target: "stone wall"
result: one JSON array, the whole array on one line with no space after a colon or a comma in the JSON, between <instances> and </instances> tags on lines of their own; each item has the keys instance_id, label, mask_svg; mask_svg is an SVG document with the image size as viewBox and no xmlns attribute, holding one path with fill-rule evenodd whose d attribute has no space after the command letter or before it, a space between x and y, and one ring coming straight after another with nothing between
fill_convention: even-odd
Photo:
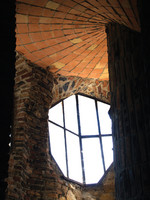
<instances>
[{"instance_id":1,"label":"stone wall","mask_svg":"<svg viewBox=\"0 0 150 200\"><path fill-rule=\"evenodd\" d=\"M115 185L114 180L114 169L112 164L104 176L97 185L93 185L87 186L84 188L84 191L82 195L82 200L115 200L114 183Z\"/></svg>"},{"instance_id":2,"label":"stone wall","mask_svg":"<svg viewBox=\"0 0 150 200\"><path fill-rule=\"evenodd\" d=\"M146 62L144 51L141 45L141 38L142 34L130 30L123 26L116 24L109 24L107 27L108 42L109 68L110 81L111 99L111 114L113 127L112 128L114 144L114 167L115 171L116 193L116 198L119 200L129 200L150 199L150 186L149 182L150 168L149 158L150 146L150 139L149 135L150 129L150 125L149 116L150 106L148 102L150 102L149 95L149 79L150 75L149 70L149 63ZM143 47L147 49L148 45Z\"/></svg>"},{"instance_id":3,"label":"stone wall","mask_svg":"<svg viewBox=\"0 0 150 200\"><path fill-rule=\"evenodd\" d=\"M17 54L16 61L16 69L14 101L14 121L9 166L9 175L7 179L8 186L7 189L7 200L34 200L32 199L41 200L72 200L91 199L95 200L100 199L102 200L109 199L105 197L112 195L110 199L114 200L114 182L113 167L100 184L87 188L82 185L75 183L64 178L57 165L49 153L48 124L48 111L51 105L59 100L59 99L67 97L75 92L79 91L78 87L81 87L80 92L90 93L94 96L100 94L100 99L105 100L109 98L108 84L89 80L84 81L76 77L67 77L55 76L48 71L41 68L29 62L21 55ZM90 89L85 85L89 83ZM95 95L92 90L92 86L95 91ZM100 91L106 91L102 95ZM96 88L94 89L94 84Z\"/></svg>"},{"instance_id":4,"label":"stone wall","mask_svg":"<svg viewBox=\"0 0 150 200\"><path fill-rule=\"evenodd\" d=\"M47 184L49 179L53 179L53 171L49 165L48 148L48 137L47 118L47 114L50 102L52 101L51 93L53 85L53 78L49 73L47 77L45 77L47 72L38 67L35 67L25 61L23 57L18 56L16 62L16 71L14 99L14 120L12 140L12 148L10 154L9 166L9 170L7 194L7 199L13 199L17 200L26 199L40 199L43 194L43 189L45 195L48 189ZM51 188L55 188L55 183L51 182Z\"/></svg>"},{"instance_id":5,"label":"stone wall","mask_svg":"<svg viewBox=\"0 0 150 200\"><path fill-rule=\"evenodd\" d=\"M98 99L107 103L110 103L110 94L109 85L109 81L102 81L95 79L90 79L86 78L76 77L70 76L72 77L66 77L59 75L54 75L54 82L53 93L53 97L52 104L56 103L57 102L61 99L63 99L69 97L69 96L74 94L81 93Z\"/></svg>"}]
</instances>

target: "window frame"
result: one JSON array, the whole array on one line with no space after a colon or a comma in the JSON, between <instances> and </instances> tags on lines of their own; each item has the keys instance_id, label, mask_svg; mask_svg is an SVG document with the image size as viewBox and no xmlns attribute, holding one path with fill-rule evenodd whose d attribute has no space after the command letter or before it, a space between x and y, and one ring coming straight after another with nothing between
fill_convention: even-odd
<instances>
[{"instance_id":1,"label":"window frame","mask_svg":"<svg viewBox=\"0 0 150 200\"><path fill-rule=\"evenodd\" d=\"M106 173L109 168L106 170L104 154L102 139L104 137L111 137L112 139L112 133L110 134L101 134L100 122L99 118L98 107L98 102L100 102L110 105L110 104L100 100L84 94L78 93L77 94L73 94L75 95L76 105L77 116L78 130L78 134L66 128L65 115L64 101L66 98L61 100L53 105L50 109L55 106L59 103L62 102L63 123L63 126L60 125L55 122L51 121L53 120L48 119L48 123L52 123L52 124L57 126L63 129L64 131L64 136L65 150L66 168L67 173L66 171L67 176L65 177L65 174L64 177L65 179L71 180L74 182L78 182L75 180L73 180L69 177L68 157L67 148L67 144L66 133L67 131L72 134L78 137L79 138L80 150L81 161L82 175L82 183L78 183L81 184L88 185L86 182L85 171L84 162L83 149L82 140L88 138L99 138L100 148L101 152L101 156L103 165L104 173L102 177L101 177L99 181L102 179L102 178ZM96 135L82 135L81 132L81 126L79 106L79 100L78 95L93 99L95 101L95 105L96 115L97 120L98 134ZM50 129L49 132L49 142L50 154L53 158L53 156L51 152L51 148L50 133ZM96 184L95 182L94 184ZM91 185L90 183L89 185Z\"/></svg>"}]
</instances>

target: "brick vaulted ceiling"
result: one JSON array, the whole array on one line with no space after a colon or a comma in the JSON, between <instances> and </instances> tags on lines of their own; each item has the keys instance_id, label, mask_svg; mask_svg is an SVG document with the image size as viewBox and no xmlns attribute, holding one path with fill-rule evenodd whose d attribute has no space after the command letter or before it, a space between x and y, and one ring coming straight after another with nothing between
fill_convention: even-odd
<instances>
[{"instance_id":1,"label":"brick vaulted ceiling","mask_svg":"<svg viewBox=\"0 0 150 200\"><path fill-rule=\"evenodd\" d=\"M77 76L85 78L94 78L102 80L108 80L108 66L107 43L105 28L105 24L112 22L116 22L124 25L136 31L140 31L140 28L136 0L50 0L16 0L16 50L25 56L30 61L44 68L47 68L52 72L67 76Z\"/></svg>"}]
</instances>

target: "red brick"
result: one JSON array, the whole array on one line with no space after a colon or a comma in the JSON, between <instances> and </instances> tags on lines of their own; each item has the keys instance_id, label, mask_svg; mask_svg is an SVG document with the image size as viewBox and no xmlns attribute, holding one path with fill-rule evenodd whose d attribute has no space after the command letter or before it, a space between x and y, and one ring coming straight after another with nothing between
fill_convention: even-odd
<instances>
[{"instance_id":1,"label":"red brick","mask_svg":"<svg viewBox=\"0 0 150 200\"><path fill-rule=\"evenodd\" d=\"M66 1L62 2L62 4L68 6L69 4L69 7L72 7L76 5L76 3L71 0L64 0Z\"/></svg>"},{"instance_id":2,"label":"red brick","mask_svg":"<svg viewBox=\"0 0 150 200\"><path fill-rule=\"evenodd\" d=\"M51 29L54 30L58 30L62 29L62 24L52 24L47 26L49 26L50 27L51 25Z\"/></svg>"},{"instance_id":3,"label":"red brick","mask_svg":"<svg viewBox=\"0 0 150 200\"><path fill-rule=\"evenodd\" d=\"M21 34L18 36L22 44L25 44L32 43L32 41L28 34Z\"/></svg>"},{"instance_id":4,"label":"red brick","mask_svg":"<svg viewBox=\"0 0 150 200\"><path fill-rule=\"evenodd\" d=\"M42 15L42 11L43 11L41 7L31 6L29 8L29 15L41 16Z\"/></svg>"},{"instance_id":5,"label":"red brick","mask_svg":"<svg viewBox=\"0 0 150 200\"><path fill-rule=\"evenodd\" d=\"M32 52L38 49L35 44L36 43L32 44L25 45L25 46L30 52Z\"/></svg>"},{"instance_id":6,"label":"red brick","mask_svg":"<svg viewBox=\"0 0 150 200\"><path fill-rule=\"evenodd\" d=\"M39 51L41 50L37 51L36 51L31 54L36 57L37 57L37 60L41 59L46 56L45 55L43 52L44 51Z\"/></svg>"},{"instance_id":7,"label":"red brick","mask_svg":"<svg viewBox=\"0 0 150 200\"><path fill-rule=\"evenodd\" d=\"M46 55L51 55L57 52L57 50L52 47L49 47L42 50L44 51Z\"/></svg>"},{"instance_id":8,"label":"red brick","mask_svg":"<svg viewBox=\"0 0 150 200\"><path fill-rule=\"evenodd\" d=\"M40 30L40 28L38 24L30 24L28 25L29 27L29 32L39 32Z\"/></svg>"},{"instance_id":9,"label":"red brick","mask_svg":"<svg viewBox=\"0 0 150 200\"><path fill-rule=\"evenodd\" d=\"M67 38L63 36L64 37L60 37L55 39L57 42L58 43L62 43L66 41L68 41Z\"/></svg>"},{"instance_id":10,"label":"red brick","mask_svg":"<svg viewBox=\"0 0 150 200\"><path fill-rule=\"evenodd\" d=\"M27 17L30 19L28 20L30 24L31 23L39 23L39 19L41 19L39 17L31 16Z\"/></svg>"},{"instance_id":11,"label":"red brick","mask_svg":"<svg viewBox=\"0 0 150 200\"><path fill-rule=\"evenodd\" d=\"M17 33L27 33L28 31L28 25L26 24L18 24L16 25L17 27Z\"/></svg>"},{"instance_id":12,"label":"red brick","mask_svg":"<svg viewBox=\"0 0 150 200\"><path fill-rule=\"evenodd\" d=\"M39 26L41 31L50 31L50 25L48 24L41 24L37 25Z\"/></svg>"},{"instance_id":13,"label":"red brick","mask_svg":"<svg viewBox=\"0 0 150 200\"><path fill-rule=\"evenodd\" d=\"M71 54L60 60L60 62L64 63L65 64L66 64L72 61L77 55L76 55L72 53L73 54Z\"/></svg>"},{"instance_id":14,"label":"red brick","mask_svg":"<svg viewBox=\"0 0 150 200\"><path fill-rule=\"evenodd\" d=\"M66 14L66 13L61 12L57 11L57 13L56 11L53 17L56 18L54 17L58 18L62 18L61 19L65 18Z\"/></svg>"},{"instance_id":15,"label":"red brick","mask_svg":"<svg viewBox=\"0 0 150 200\"><path fill-rule=\"evenodd\" d=\"M70 62L69 61L69 65L70 65L74 67L73 70L77 68L79 68L78 65L80 62L75 60L74 60Z\"/></svg>"},{"instance_id":16,"label":"red brick","mask_svg":"<svg viewBox=\"0 0 150 200\"><path fill-rule=\"evenodd\" d=\"M76 72L70 72L69 75L72 76L77 76L80 75Z\"/></svg>"},{"instance_id":17,"label":"red brick","mask_svg":"<svg viewBox=\"0 0 150 200\"><path fill-rule=\"evenodd\" d=\"M36 42L43 40L42 39L41 33L37 32L38 33L31 33L29 34L33 41Z\"/></svg>"},{"instance_id":18,"label":"red brick","mask_svg":"<svg viewBox=\"0 0 150 200\"><path fill-rule=\"evenodd\" d=\"M64 76L70 76L70 73L66 71L61 69L60 71L59 69L59 74L60 74Z\"/></svg>"},{"instance_id":19,"label":"red brick","mask_svg":"<svg viewBox=\"0 0 150 200\"><path fill-rule=\"evenodd\" d=\"M45 57L39 61L42 62L43 62L48 66L53 63L53 60L48 57Z\"/></svg>"},{"instance_id":20,"label":"red brick","mask_svg":"<svg viewBox=\"0 0 150 200\"><path fill-rule=\"evenodd\" d=\"M74 73L79 73L83 70L79 67L77 67L72 70L70 71Z\"/></svg>"},{"instance_id":21,"label":"red brick","mask_svg":"<svg viewBox=\"0 0 150 200\"><path fill-rule=\"evenodd\" d=\"M41 68L46 68L48 65L40 60L34 63L38 64L36 65L43 67Z\"/></svg>"},{"instance_id":22,"label":"red brick","mask_svg":"<svg viewBox=\"0 0 150 200\"><path fill-rule=\"evenodd\" d=\"M65 30L66 29L70 29L74 28L74 25L70 24L63 24L63 29Z\"/></svg>"},{"instance_id":23,"label":"red brick","mask_svg":"<svg viewBox=\"0 0 150 200\"><path fill-rule=\"evenodd\" d=\"M59 11L66 13L70 10L70 8L66 6L62 5L61 5L56 9Z\"/></svg>"},{"instance_id":24,"label":"red brick","mask_svg":"<svg viewBox=\"0 0 150 200\"><path fill-rule=\"evenodd\" d=\"M50 31L46 31L44 32L45 31L41 32L42 40L45 40L53 38L52 37L52 32Z\"/></svg>"},{"instance_id":25,"label":"red brick","mask_svg":"<svg viewBox=\"0 0 150 200\"><path fill-rule=\"evenodd\" d=\"M50 71L54 73L58 71L58 69L54 67L52 67L51 66Z\"/></svg>"},{"instance_id":26,"label":"red brick","mask_svg":"<svg viewBox=\"0 0 150 200\"><path fill-rule=\"evenodd\" d=\"M68 47L72 46L72 43L68 41L61 43L60 45L64 47L64 48L68 48Z\"/></svg>"},{"instance_id":27,"label":"red brick","mask_svg":"<svg viewBox=\"0 0 150 200\"><path fill-rule=\"evenodd\" d=\"M75 33L75 30L73 29L66 29L68 30L63 30L65 36L66 35L70 35Z\"/></svg>"},{"instance_id":28,"label":"red brick","mask_svg":"<svg viewBox=\"0 0 150 200\"><path fill-rule=\"evenodd\" d=\"M99 78L101 76L99 74L93 73L92 75L92 73L88 75L88 78Z\"/></svg>"},{"instance_id":29,"label":"red brick","mask_svg":"<svg viewBox=\"0 0 150 200\"><path fill-rule=\"evenodd\" d=\"M39 59L36 57L32 55L34 54L30 53L26 53L25 56L27 59L33 62L37 61Z\"/></svg>"},{"instance_id":30,"label":"red brick","mask_svg":"<svg viewBox=\"0 0 150 200\"><path fill-rule=\"evenodd\" d=\"M52 46L58 44L57 40L55 39L47 39L45 43L41 42L41 43L40 47L43 43L44 44L48 46Z\"/></svg>"},{"instance_id":31,"label":"red brick","mask_svg":"<svg viewBox=\"0 0 150 200\"><path fill-rule=\"evenodd\" d=\"M17 77L18 76L22 75L28 72L27 69L24 69L16 73Z\"/></svg>"},{"instance_id":32,"label":"red brick","mask_svg":"<svg viewBox=\"0 0 150 200\"><path fill-rule=\"evenodd\" d=\"M16 13L25 14L29 15L28 14L28 10L29 12L30 5L29 5L22 3L16 3Z\"/></svg>"},{"instance_id":33,"label":"red brick","mask_svg":"<svg viewBox=\"0 0 150 200\"><path fill-rule=\"evenodd\" d=\"M55 12L49 9L45 9L43 8L42 16L45 17L53 17L54 13Z\"/></svg>"},{"instance_id":34,"label":"red brick","mask_svg":"<svg viewBox=\"0 0 150 200\"><path fill-rule=\"evenodd\" d=\"M63 19L53 18L51 22L51 23L55 24L58 23L58 24L62 23L63 25L64 20Z\"/></svg>"},{"instance_id":35,"label":"red brick","mask_svg":"<svg viewBox=\"0 0 150 200\"><path fill-rule=\"evenodd\" d=\"M60 37L64 36L64 34L62 30L56 30L52 31L53 38L56 37Z\"/></svg>"},{"instance_id":36,"label":"red brick","mask_svg":"<svg viewBox=\"0 0 150 200\"><path fill-rule=\"evenodd\" d=\"M93 73L101 74L103 71L103 69L93 69L92 73L95 74Z\"/></svg>"},{"instance_id":37,"label":"red brick","mask_svg":"<svg viewBox=\"0 0 150 200\"><path fill-rule=\"evenodd\" d=\"M56 45L52 48L56 49L54 50L58 52L64 49L64 47L59 44Z\"/></svg>"},{"instance_id":38,"label":"red brick","mask_svg":"<svg viewBox=\"0 0 150 200\"><path fill-rule=\"evenodd\" d=\"M87 78L89 74L81 73L78 75L83 78Z\"/></svg>"},{"instance_id":39,"label":"red brick","mask_svg":"<svg viewBox=\"0 0 150 200\"><path fill-rule=\"evenodd\" d=\"M81 53L85 51L85 49L83 48L79 48L73 52L76 53L74 54L81 55Z\"/></svg>"},{"instance_id":40,"label":"red brick","mask_svg":"<svg viewBox=\"0 0 150 200\"><path fill-rule=\"evenodd\" d=\"M92 60L86 67L88 70L89 68L92 69L95 67L92 63Z\"/></svg>"},{"instance_id":41,"label":"red brick","mask_svg":"<svg viewBox=\"0 0 150 200\"><path fill-rule=\"evenodd\" d=\"M30 73L27 73L21 76L22 78L22 79L31 77L32 76L32 72L28 72Z\"/></svg>"},{"instance_id":42,"label":"red brick","mask_svg":"<svg viewBox=\"0 0 150 200\"><path fill-rule=\"evenodd\" d=\"M49 56L50 60L52 57L54 62L58 61L64 57L65 56L59 53L54 53L56 54L51 54L53 55Z\"/></svg>"},{"instance_id":43,"label":"red brick","mask_svg":"<svg viewBox=\"0 0 150 200\"><path fill-rule=\"evenodd\" d=\"M45 48L49 46L48 45L46 42L40 41L42 42L34 42L35 46L39 49Z\"/></svg>"},{"instance_id":44,"label":"red brick","mask_svg":"<svg viewBox=\"0 0 150 200\"><path fill-rule=\"evenodd\" d=\"M69 63L70 64L65 65L63 68L63 70L65 70L69 72L70 71L75 67L73 66Z\"/></svg>"},{"instance_id":45,"label":"red brick","mask_svg":"<svg viewBox=\"0 0 150 200\"><path fill-rule=\"evenodd\" d=\"M94 69L87 69L87 68L83 70L82 73L88 74Z\"/></svg>"},{"instance_id":46,"label":"red brick","mask_svg":"<svg viewBox=\"0 0 150 200\"><path fill-rule=\"evenodd\" d=\"M16 46L22 45L21 44L21 40L20 42L19 34L16 34Z\"/></svg>"},{"instance_id":47,"label":"red brick","mask_svg":"<svg viewBox=\"0 0 150 200\"><path fill-rule=\"evenodd\" d=\"M89 63L85 62L81 62L78 66L79 67L82 69L84 69L87 65Z\"/></svg>"},{"instance_id":48,"label":"red brick","mask_svg":"<svg viewBox=\"0 0 150 200\"><path fill-rule=\"evenodd\" d=\"M78 4L73 8L81 12L83 12L87 9L86 8ZM81 0L81 2L82 2L82 1ZM79 2L78 1L78 3L79 3Z\"/></svg>"},{"instance_id":49,"label":"red brick","mask_svg":"<svg viewBox=\"0 0 150 200\"><path fill-rule=\"evenodd\" d=\"M43 1L39 0L34 1L32 0L18 0L16 1L22 2L33 5L42 6L44 6L46 4L47 0L41 0Z\"/></svg>"},{"instance_id":50,"label":"red brick","mask_svg":"<svg viewBox=\"0 0 150 200\"><path fill-rule=\"evenodd\" d=\"M54 51L56 50L50 47L47 48L43 49L42 48L42 52L43 52L45 56L50 56L57 52L58 51ZM49 57L49 59L50 59L50 58Z\"/></svg>"}]
</instances>

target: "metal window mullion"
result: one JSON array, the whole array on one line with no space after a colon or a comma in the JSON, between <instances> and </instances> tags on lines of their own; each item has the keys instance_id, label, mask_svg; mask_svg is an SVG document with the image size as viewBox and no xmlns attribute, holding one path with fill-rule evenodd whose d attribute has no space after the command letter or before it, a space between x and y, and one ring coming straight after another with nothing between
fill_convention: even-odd
<instances>
[{"instance_id":1,"label":"metal window mullion","mask_svg":"<svg viewBox=\"0 0 150 200\"><path fill-rule=\"evenodd\" d=\"M97 118L98 128L99 136L100 146L102 158L102 160L104 171L105 173L106 170L104 157L103 146L102 141L102 137L100 127L100 122L99 118L98 109L97 101L95 99L95 105Z\"/></svg>"},{"instance_id":2,"label":"metal window mullion","mask_svg":"<svg viewBox=\"0 0 150 200\"><path fill-rule=\"evenodd\" d=\"M50 130L51 129L48 129L49 133L48 131L49 139L48 141L49 145L49 152L52 157L51 143L50 133L51 135ZM50 123L49 121L48 123ZM49 127L49 124L48 125Z\"/></svg>"},{"instance_id":3,"label":"metal window mullion","mask_svg":"<svg viewBox=\"0 0 150 200\"><path fill-rule=\"evenodd\" d=\"M81 128L80 119L79 108L79 104L78 95L74 95L76 96L76 104L77 114L78 128L79 137L80 149L81 160L82 172L82 176L83 182L85 185L85 171L84 166L83 151L82 143L81 132Z\"/></svg>"},{"instance_id":4,"label":"metal window mullion","mask_svg":"<svg viewBox=\"0 0 150 200\"><path fill-rule=\"evenodd\" d=\"M98 137L99 139L99 135L83 135L82 134L81 139L88 138L97 138Z\"/></svg>"},{"instance_id":5,"label":"metal window mullion","mask_svg":"<svg viewBox=\"0 0 150 200\"><path fill-rule=\"evenodd\" d=\"M62 126L50 120L48 120L49 122L63 129L64 129L69 132L73 134L74 135L78 136L76 133L66 128L65 128Z\"/></svg>"},{"instance_id":6,"label":"metal window mullion","mask_svg":"<svg viewBox=\"0 0 150 200\"><path fill-rule=\"evenodd\" d=\"M64 135L65 147L65 152L66 164L67 176L69 179L69 171L68 162L68 158L67 145L66 133L66 129L65 118L64 103L63 99L62 101L62 105L63 117L63 121L64 129L63 127L64 131Z\"/></svg>"}]
</instances>

